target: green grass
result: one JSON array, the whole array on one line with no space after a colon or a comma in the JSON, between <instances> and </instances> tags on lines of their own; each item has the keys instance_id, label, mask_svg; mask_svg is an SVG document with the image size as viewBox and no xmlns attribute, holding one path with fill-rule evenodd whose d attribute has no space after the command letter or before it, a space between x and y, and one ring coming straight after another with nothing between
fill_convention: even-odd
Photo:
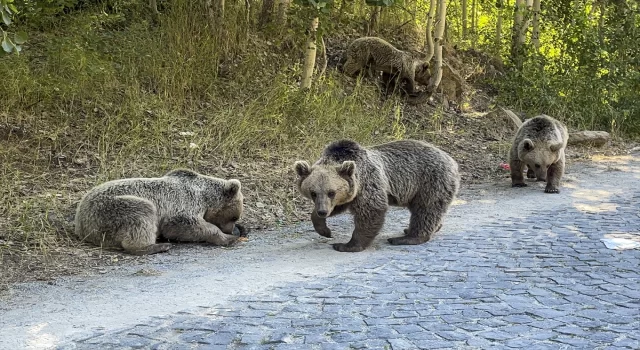
<instances>
[{"instance_id":1,"label":"green grass","mask_svg":"<svg viewBox=\"0 0 640 350\"><path fill-rule=\"evenodd\" d=\"M0 86L0 213L0 232L6 232L4 239L15 243L10 247L46 253L53 246L74 244L61 221L84 192L98 183L116 178L136 176L158 176L168 169L181 166L199 169L221 177L237 175L218 171L221 165L236 162L241 165L261 162L280 171L248 184L249 200L265 195L280 203L287 214L295 210L291 197L294 192L292 178L282 177L296 158L314 159L326 143L345 136L368 144L401 137L404 133L396 100L381 102L375 89L331 73L315 84L311 91L299 91L298 83L302 37L289 33L267 43L268 33L247 34L247 28L237 19L243 16L240 8L229 8L225 25L214 29L202 9L193 8L190 2L177 1L175 6L164 13L158 26L154 26L142 16L108 15L100 11L86 11L63 17L56 25L34 33L23 54L4 57L0 70L4 82Z\"/></svg>"}]
</instances>

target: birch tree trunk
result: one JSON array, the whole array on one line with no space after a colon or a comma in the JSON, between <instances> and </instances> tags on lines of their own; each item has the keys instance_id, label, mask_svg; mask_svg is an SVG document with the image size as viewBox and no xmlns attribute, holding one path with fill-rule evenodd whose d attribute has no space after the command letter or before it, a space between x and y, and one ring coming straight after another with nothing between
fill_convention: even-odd
<instances>
[{"instance_id":1,"label":"birch tree trunk","mask_svg":"<svg viewBox=\"0 0 640 350\"><path fill-rule=\"evenodd\" d=\"M217 11L219 18L224 18L225 12L225 0L218 0L217 7Z\"/></svg>"},{"instance_id":2,"label":"birch tree trunk","mask_svg":"<svg viewBox=\"0 0 640 350\"><path fill-rule=\"evenodd\" d=\"M309 37L307 44L302 76L301 89L308 89L311 87L312 77L314 69L316 57L316 49L317 30L319 23L319 18L315 17L311 23Z\"/></svg>"},{"instance_id":3,"label":"birch tree trunk","mask_svg":"<svg viewBox=\"0 0 640 350\"><path fill-rule=\"evenodd\" d=\"M277 17L278 25L282 26L286 23L287 19L287 14L290 4L291 0L279 0L278 3Z\"/></svg>"},{"instance_id":4,"label":"birch tree trunk","mask_svg":"<svg viewBox=\"0 0 640 350\"><path fill-rule=\"evenodd\" d=\"M378 6L374 6L372 10L371 16L370 18L368 31L368 35L371 35L376 31L380 13L380 7Z\"/></svg>"},{"instance_id":5,"label":"birch tree trunk","mask_svg":"<svg viewBox=\"0 0 640 350\"><path fill-rule=\"evenodd\" d=\"M525 0L516 0L514 10L514 18L512 32L511 59L518 69L520 69L522 64L522 59L524 40L525 39L524 35L521 35L522 31L523 21L524 23Z\"/></svg>"},{"instance_id":6,"label":"birch tree trunk","mask_svg":"<svg viewBox=\"0 0 640 350\"><path fill-rule=\"evenodd\" d=\"M539 40L540 30L539 26L540 24L540 13L541 9L540 4L540 0L533 0L533 7L532 12L533 18L532 27L533 25L532 36L532 42L537 53L539 49L540 44Z\"/></svg>"},{"instance_id":7,"label":"birch tree trunk","mask_svg":"<svg viewBox=\"0 0 640 350\"><path fill-rule=\"evenodd\" d=\"M446 0L439 0L438 13L437 12L438 21L436 27L434 40L435 52L435 57L436 61L434 74L431 78L427 87L427 92L431 94L436 91L436 90L439 85L442 78L442 65L443 61L442 52L442 44L444 35L446 15Z\"/></svg>"},{"instance_id":8,"label":"birch tree trunk","mask_svg":"<svg viewBox=\"0 0 640 350\"><path fill-rule=\"evenodd\" d=\"M496 31L495 40L496 52L500 53L499 52L502 45L502 39L503 13L502 8L503 10L503 0L497 0L496 3L496 11L497 15L496 24Z\"/></svg>"},{"instance_id":9,"label":"birch tree trunk","mask_svg":"<svg viewBox=\"0 0 640 350\"><path fill-rule=\"evenodd\" d=\"M472 39L472 48L476 48L477 36L477 0L472 0L472 22L471 27L472 27L471 31Z\"/></svg>"},{"instance_id":10,"label":"birch tree trunk","mask_svg":"<svg viewBox=\"0 0 640 350\"><path fill-rule=\"evenodd\" d=\"M462 11L462 38L465 39L467 38L467 12L467 0L463 0L461 1Z\"/></svg>"},{"instance_id":11,"label":"birch tree trunk","mask_svg":"<svg viewBox=\"0 0 640 350\"><path fill-rule=\"evenodd\" d=\"M432 31L434 15L436 7L436 0L430 0L430 6L427 19L426 32L426 41L425 46L426 44L427 53L426 62L430 62L434 54L434 43Z\"/></svg>"}]
</instances>

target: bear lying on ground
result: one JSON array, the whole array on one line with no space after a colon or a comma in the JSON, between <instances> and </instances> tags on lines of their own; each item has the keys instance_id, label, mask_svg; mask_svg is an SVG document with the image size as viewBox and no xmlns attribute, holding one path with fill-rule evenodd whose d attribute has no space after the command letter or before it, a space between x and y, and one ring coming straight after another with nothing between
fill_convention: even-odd
<instances>
[{"instance_id":1,"label":"bear lying on ground","mask_svg":"<svg viewBox=\"0 0 640 350\"><path fill-rule=\"evenodd\" d=\"M241 192L241 184L237 179L227 180L202 175L190 170L176 169L159 178L133 178L110 181L95 187L86 194L78 205L75 218L75 233L81 239L105 248L123 248L126 252L137 255L152 254L166 251L172 246L168 243L157 244L155 240L159 237L177 241L206 242L224 246L233 244L238 238L232 234L243 211L243 196ZM237 225L240 232L245 231L243 227Z\"/></svg>"},{"instance_id":2,"label":"bear lying on ground","mask_svg":"<svg viewBox=\"0 0 640 350\"><path fill-rule=\"evenodd\" d=\"M354 216L355 229L349 242L332 244L334 249L345 252L358 252L367 248L382 228L389 205L407 207L411 213L409 228L404 231L404 236L391 238L387 241L394 245L414 245L423 243L429 240L432 234L440 229L443 218L459 189L460 179L457 163L445 152L425 142L413 140L396 141L366 148L353 141L341 140L330 144L326 147L320 159L311 167L306 161L297 161L294 167L298 176L297 185L300 192L303 196L312 200L315 205L311 217L315 230L322 236L331 237L331 232L326 223L326 218L343 212L348 209Z\"/></svg>"},{"instance_id":3,"label":"bear lying on ground","mask_svg":"<svg viewBox=\"0 0 640 350\"><path fill-rule=\"evenodd\" d=\"M430 77L429 69L429 63L422 60L409 52L399 50L383 39L376 37L361 37L353 41L348 47L346 53L346 61L343 66L343 71L347 76L355 77L363 71L367 69L371 69L376 72L383 71L383 81L387 90L406 83L406 92L411 95L416 95L416 82L427 85Z\"/></svg>"},{"instance_id":4,"label":"bear lying on ground","mask_svg":"<svg viewBox=\"0 0 640 350\"><path fill-rule=\"evenodd\" d=\"M557 120L546 115L540 115L525 121L520 127L515 136L510 153L510 164L512 183L512 187L526 187L523 175L524 165L527 165L527 178L535 178L539 181L547 181L544 193L558 193L565 166L565 151L568 139L567 127Z\"/></svg>"}]
</instances>

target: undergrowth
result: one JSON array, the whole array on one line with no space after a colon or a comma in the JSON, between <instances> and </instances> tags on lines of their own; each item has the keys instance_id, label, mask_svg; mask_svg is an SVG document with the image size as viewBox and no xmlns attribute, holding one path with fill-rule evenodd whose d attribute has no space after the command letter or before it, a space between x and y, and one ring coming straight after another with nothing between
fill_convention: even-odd
<instances>
[{"instance_id":1,"label":"undergrowth","mask_svg":"<svg viewBox=\"0 0 640 350\"><path fill-rule=\"evenodd\" d=\"M239 9L230 8L223 26L212 26L202 9L194 8L192 2L176 1L174 6L166 10L157 25L140 16L128 17L127 12L108 14L99 8L61 17L54 25L49 23L31 38L30 44L21 55L6 56L0 68L3 83L0 88L0 216L0 254L7 249L48 251L51 247L75 244L68 229L56 224L72 212L72 204L93 185L116 178L139 176L159 176L168 169L183 166L206 171L213 176L228 177L244 171L228 174L220 170L223 164L262 161L277 169L288 169L295 158L314 159L327 142L344 137L368 143L403 137L401 125L395 115L397 101L380 102L375 89L361 84L346 87L340 75L331 72L318 80L311 91L300 91L298 87L300 47L305 38L289 32L275 40L267 40L268 34L248 34ZM254 193L264 190L280 202L292 202L292 191L277 187L292 187L292 178L282 177L282 170L273 181L276 189L254 183ZM293 208L283 203L284 216Z\"/></svg>"}]
</instances>

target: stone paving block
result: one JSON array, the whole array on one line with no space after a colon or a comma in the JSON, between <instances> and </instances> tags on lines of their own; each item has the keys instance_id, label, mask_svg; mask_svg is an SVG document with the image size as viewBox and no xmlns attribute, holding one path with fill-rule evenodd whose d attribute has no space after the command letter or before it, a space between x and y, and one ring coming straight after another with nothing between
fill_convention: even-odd
<instances>
[{"instance_id":1,"label":"stone paving block","mask_svg":"<svg viewBox=\"0 0 640 350\"><path fill-rule=\"evenodd\" d=\"M624 197L612 196L609 200L627 211L586 214L569 207L551 212L541 211L532 213L526 218L507 218L482 226L438 236L428 243L399 250L381 248L361 266L350 266L332 276L276 287L259 295L241 295L222 308L202 308L151 320L147 323L74 341L75 348L143 348L173 349L199 347L246 349L404 349L470 348L477 349L563 349L640 348L635 332L639 326L640 272L636 269L640 262L640 254L636 251L617 252L606 249L599 240L603 232L623 232L640 226L640 218L637 214L640 196L640 192ZM572 227L578 227L582 236L575 235Z\"/></svg>"}]
</instances>

